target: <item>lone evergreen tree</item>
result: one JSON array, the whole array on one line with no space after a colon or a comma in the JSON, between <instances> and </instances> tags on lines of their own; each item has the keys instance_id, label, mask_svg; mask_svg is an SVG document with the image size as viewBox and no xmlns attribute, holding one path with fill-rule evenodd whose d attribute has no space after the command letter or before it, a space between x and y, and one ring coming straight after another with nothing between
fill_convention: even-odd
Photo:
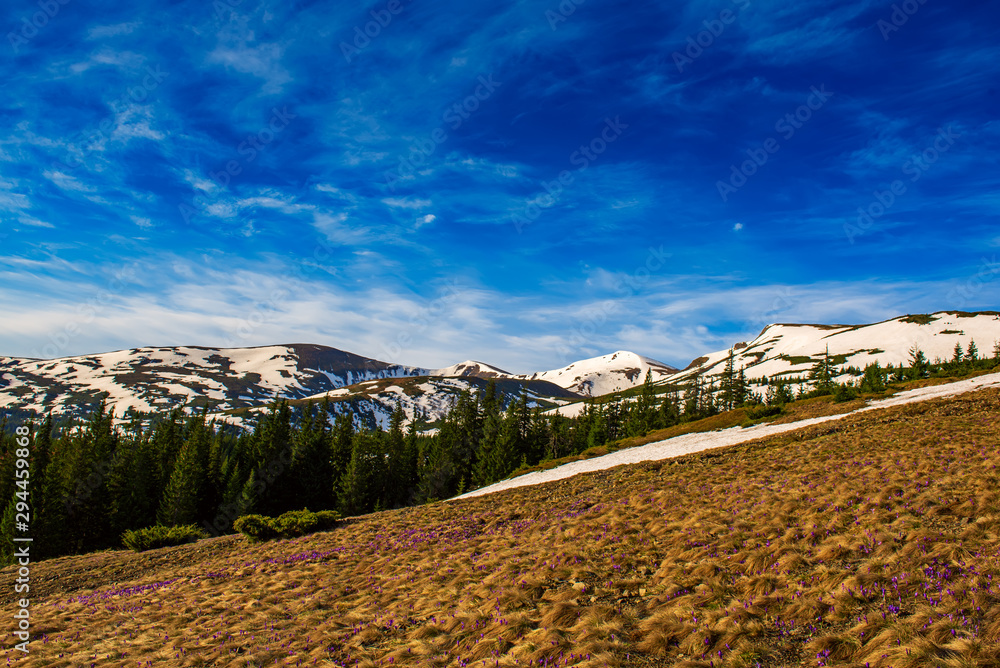
<instances>
[{"instance_id":1,"label":"lone evergreen tree","mask_svg":"<svg viewBox=\"0 0 1000 668\"><path fill-rule=\"evenodd\" d=\"M926 375L929 365L927 359L922 350L915 344L909 351L910 357L910 378L921 378ZM960 347L958 352L961 352Z\"/></svg>"},{"instance_id":2,"label":"lone evergreen tree","mask_svg":"<svg viewBox=\"0 0 1000 668\"><path fill-rule=\"evenodd\" d=\"M979 352L974 340L970 340L965 356L968 361L974 362L978 361L979 357Z\"/></svg>"},{"instance_id":3,"label":"lone evergreen tree","mask_svg":"<svg viewBox=\"0 0 1000 668\"><path fill-rule=\"evenodd\" d=\"M727 356L725 365L721 380L721 394L720 401L722 410L731 410L736 405L736 377L734 367L734 357L733 350L730 349Z\"/></svg>"},{"instance_id":4,"label":"lone evergreen tree","mask_svg":"<svg viewBox=\"0 0 1000 668\"><path fill-rule=\"evenodd\" d=\"M835 384L833 379L835 374L829 353L829 348L827 346L822 359L815 364L810 374L810 379L815 383L815 388L819 390L830 391Z\"/></svg>"}]
</instances>

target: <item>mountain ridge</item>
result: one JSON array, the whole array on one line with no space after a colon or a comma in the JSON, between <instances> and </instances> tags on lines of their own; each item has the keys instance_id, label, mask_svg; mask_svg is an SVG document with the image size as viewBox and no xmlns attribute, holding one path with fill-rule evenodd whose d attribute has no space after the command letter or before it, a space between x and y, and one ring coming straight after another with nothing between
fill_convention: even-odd
<instances>
[{"instance_id":1,"label":"mountain ridge","mask_svg":"<svg viewBox=\"0 0 1000 668\"><path fill-rule=\"evenodd\" d=\"M119 419L184 406L188 411L203 410L222 415L250 415L278 399L318 401L328 396L339 411L361 413L369 424L384 424L397 404L401 405L408 420L441 418L462 392L480 390L490 379L499 384L504 404L526 391L532 405L571 414L587 400L639 386L649 372L655 385L683 386L697 380L718 381L732 350L734 368L754 378L769 377L803 384L811 368L829 350L844 381L847 367L863 368L867 363L906 365L910 348L920 347L929 360L950 358L956 343L964 349L974 340L985 357L1000 340L1000 312L941 311L931 314L910 314L862 325L779 323L768 324L755 339L697 357L683 370L624 349L574 362L561 368L516 375L488 363L471 359L438 369L387 363L332 347L305 343L227 348L206 346L144 347L53 359L0 357L0 406L11 413L28 415L52 411L55 416L82 417L104 399ZM239 424L244 418L226 417Z\"/></svg>"}]
</instances>

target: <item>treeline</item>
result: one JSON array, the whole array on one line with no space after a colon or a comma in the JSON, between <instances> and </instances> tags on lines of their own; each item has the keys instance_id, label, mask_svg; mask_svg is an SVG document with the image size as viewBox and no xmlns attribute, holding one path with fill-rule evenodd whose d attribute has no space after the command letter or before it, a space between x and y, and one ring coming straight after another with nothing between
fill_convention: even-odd
<instances>
[{"instance_id":1,"label":"treeline","mask_svg":"<svg viewBox=\"0 0 1000 668\"><path fill-rule=\"evenodd\" d=\"M296 408L283 401L275 402L251 430L239 430L177 409L149 423L138 418L121 427L102 403L84 423L56 429L51 416L21 425L29 430L29 475L17 474L17 439L6 419L0 426L0 499L7 500L0 523L0 562L11 563L13 535L31 536L33 559L121 546L124 532L151 526L199 525L213 534L230 533L235 519L248 514L275 516L294 510L336 510L347 516L443 499L506 478L517 470L739 407L778 406L807 395L832 394L839 399L851 398L858 392L881 392L893 381L943 375L961 375L1000 364L1000 346L992 359L982 359L973 343L967 350L957 346L953 360L930 363L919 349L911 350L910 366L838 369L827 353L805 378L746 379L743 370L734 370L732 354L716 383L696 379L683 388L654 387L649 373L643 385L626 393L588 402L576 417L542 413L526 396L503 397L494 382L460 395L454 408L437 425L436 433L424 434L428 424L418 419L405 428L405 415L398 405L385 429L358 429L351 414L332 414L328 402ZM19 503L29 506L29 530L19 529ZM845 374L852 378L844 384L834 381Z\"/></svg>"},{"instance_id":2,"label":"treeline","mask_svg":"<svg viewBox=\"0 0 1000 668\"><path fill-rule=\"evenodd\" d=\"M0 520L0 560L10 563L12 535L32 536L35 559L121 546L121 536L127 531L155 525L198 525L215 534L229 533L236 518L252 513L274 516L296 509L337 510L346 516L442 499L505 478L517 469L676 423L683 413L675 394L658 400L649 377L635 400L588 404L578 418L543 414L525 395L504 399L493 382L476 391L463 393L432 435L419 433L428 426L419 419L404 429L405 415L398 405L385 429L357 429L350 414L332 415L327 402L295 409L284 401L276 401L249 432L210 421L205 414L186 415L178 408L146 427L138 418L126 425L116 425L113 414L102 403L83 424L57 429L50 415L40 422L27 422L30 460L28 483L16 486L16 437L6 420L0 427L0 498L10 500ZM30 506L28 533L18 531L18 500Z\"/></svg>"}]
</instances>

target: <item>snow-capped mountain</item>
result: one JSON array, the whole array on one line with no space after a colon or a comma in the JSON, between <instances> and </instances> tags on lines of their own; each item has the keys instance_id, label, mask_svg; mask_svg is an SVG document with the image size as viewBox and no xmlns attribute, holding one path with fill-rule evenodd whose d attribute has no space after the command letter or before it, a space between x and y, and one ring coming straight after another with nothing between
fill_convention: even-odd
<instances>
[{"instance_id":1,"label":"snow-capped mountain","mask_svg":"<svg viewBox=\"0 0 1000 668\"><path fill-rule=\"evenodd\" d=\"M647 371L651 371L653 383L667 379L677 373L677 369L652 359L626 351L620 351L610 354L575 362L563 368L517 377L532 380L544 380L586 397L595 397L641 385L644 381Z\"/></svg>"},{"instance_id":2,"label":"snow-capped mountain","mask_svg":"<svg viewBox=\"0 0 1000 668\"><path fill-rule=\"evenodd\" d=\"M834 363L841 368L852 366L861 369L875 361L882 365L910 365L910 349L915 346L921 350L929 361L951 360L956 343L965 351L974 340L981 357L992 357L995 344L1000 340L1000 313L939 312L928 315L908 315L869 325L814 325L776 324L768 326L752 342L736 344L733 349L734 370L742 368L748 378L795 378L807 376L812 367L828 351ZM710 353L693 361L686 369L668 379L672 383L685 383L699 375L707 378L722 375L730 350L723 350Z\"/></svg>"},{"instance_id":3,"label":"snow-capped mountain","mask_svg":"<svg viewBox=\"0 0 1000 668\"><path fill-rule=\"evenodd\" d=\"M360 425L387 427L396 406L400 406L406 418L406 424L418 419L433 423L447 415L456 404L462 391L474 392L484 390L491 380L495 382L500 403L504 408L518 399L522 391L526 392L529 408L539 407L549 409L580 399L579 395L544 381L467 375L447 377L436 375L407 378L389 378L365 382L306 398L317 404L328 398L331 412L336 414L351 413Z\"/></svg>"},{"instance_id":4,"label":"snow-capped mountain","mask_svg":"<svg viewBox=\"0 0 1000 668\"><path fill-rule=\"evenodd\" d=\"M82 415L104 398L121 418L133 412L161 411L180 405L217 411L267 404L277 397L301 398L368 380L423 375L424 369L388 364L325 346L294 344L289 345L231 349L195 347L145 348L48 360L35 360L0 357L0 406L9 411L52 411L57 415Z\"/></svg>"},{"instance_id":5,"label":"snow-capped mountain","mask_svg":"<svg viewBox=\"0 0 1000 668\"><path fill-rule=\"evenodd\" d=\"M135 413L161 412L181 405L188 411L205 409L238 423L278 399L319 401L328 396L335 412L351 411L363 423L384 425L398 403L410 420L425 417L432 422L446 414L462 391L472 391L494 380L506 404L526 389L532 404L570 414L580 411L581 400L641 386L648 370L657 384L685 385L698 376L709 378L723 374L729 350L717 351L695 359L684 371L625 350L576 362L562 368L530 374L513 374L486 363L471 360L436 370L386 363L319 345L296 344L230 349L197 347L145 348L49 360L0 357L0 408L9 414L53 412L57 416L84 416L104 398L121 420ZM974 340L982 356L991 356L1000 336L1000 313L941 312L929 315L905 316L866 326L771 324L752 342L733 346L734 369L743 369L748 378L803 378L828 349L837 367L909 364L911 347L919 347L930 361L951 359L956 342L965 350Z\"/></svg>"},{"instance_id":6,"label":"snow-capped mountain","mask_svg":"<svg viewBox=\"0 0 1000 668\"><path fill-rule=\"evenodd\" d=\"M515 377L511 374L494 366L485 363L472 360L468 360L445 368L428 371L426 375L446 377L455 377L470 376L482 378L506 378Z\"/></svg>"},{"instance_id":7,"label":"snow-capped mountain","mask_svg":"<svg viewBox=\"0 0 1000 668\"><path fill-rule=\"evenodd\" d=\"M279 398L320 400L328 394L335 411L351 410L368 424L384 424L398 402L410 420L422 416L433 422L446 414L461 392L485 386L490 379L495 380L506 403L526 389L533 405L553 407L574 399L641 384L647 368L652 368L656 379L671 367L631 353L621 352L576 363L563 369L526 375L515 375L488 364L471 360L438 370L389 364L332 348L316 345L294 344L251 348L226 349L197 347L145 348L49 360L37 360L0 357L0 407L10 413L43 413L50 410L57 416L84 416L103 399L123 421L133 414L159 412L183 405L188 410L208 409L212 413L227 413L234 422Z\"/></svg>"}]
</instances>

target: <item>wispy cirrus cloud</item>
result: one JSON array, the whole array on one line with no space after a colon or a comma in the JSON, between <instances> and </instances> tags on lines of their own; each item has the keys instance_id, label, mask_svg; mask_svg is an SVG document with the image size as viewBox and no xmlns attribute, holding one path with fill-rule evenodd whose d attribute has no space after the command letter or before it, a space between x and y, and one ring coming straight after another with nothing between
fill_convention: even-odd
<instances>
[{"instance_id":1,"label":"wispy cirrus cloud","mask_svg":"<svg viewBox=\"0 0 1000 668\"><path fill-rule=\"evenodd\" d=\"M6 306L15 317L0 335L1 352L20 353L130 261L156 268L133 283L73 340L77 352L152 343L151 338L211 344L296 267L312 267L309 282L295 285L280 318L255 332L253 343L311 339L364 353L452 281L467 287L435 338L428 332L403 361L432 366L471 356L523 371L544 367L556 352L583 355L627 348L677 364L752 330L763 313L785 320L859 321L948 307L949 285L969 275L995 244L1000 136L995 116L998 11L983 3L927 4L886 41L875 26L892 9L879 3L686 2L671 8L644 1L626 11L608 0L590 0L553 27L545 12L559 5L539 0L502 5L410 4L348 63L340 47L371 19L370 8L330 3L207 6L189 0L163 5L143 0L136 4L72 5L11 58L0 61L7 94L0 110L0 197ZM895 180L904 180L906 192L852 245L843 228ZM961 131L961 139L912 182L903 167L949 125ZM713 25L727 7L736 16L681 73L670 55ZM670 256L649 278L624 293L613 288L642 267L650 246ZM749 161L753 175L725 202L716 187ZM600 136L607 119L620 118L629 128L611 144ZM834 92L821 109L802 111L813 86ZM534 203L541 213L519 233L510 220ZM782 290L802 295L794 308L770 308ZM0 10L0 21L16 27L22 11L12 6ZM279 131L269 125L276 111L291 116ZM984 289L977 305L996 308ZM580 328L593 317L604 318L599 328ZM760 161L768 138L779 146Z\"/></svg>"}]
</instances>

